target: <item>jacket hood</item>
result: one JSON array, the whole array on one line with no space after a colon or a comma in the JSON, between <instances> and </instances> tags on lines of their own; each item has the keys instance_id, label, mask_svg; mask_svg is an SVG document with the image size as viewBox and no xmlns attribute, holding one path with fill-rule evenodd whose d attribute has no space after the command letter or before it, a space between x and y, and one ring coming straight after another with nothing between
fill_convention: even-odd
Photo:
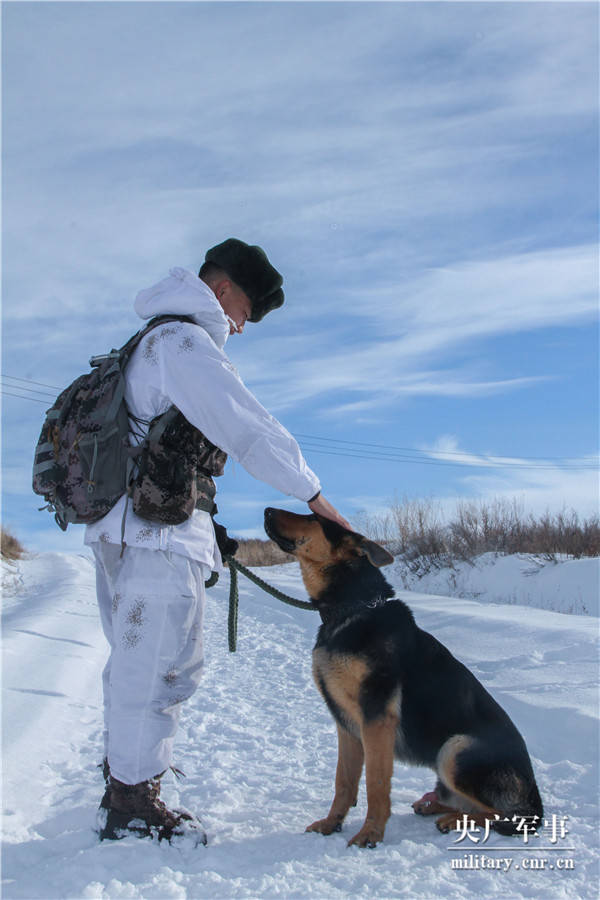
<instances>
[{"instance_id":1,"label":"jacket hood","mask_svg":"<svg viewBox=\"0 0 600 900\"><path fill-rule=\"evenodd\" d=\"M139 292L136 297L134 307L137 314L143 319L149 319L158 315L175 314L188 316L205 329L218 347L222 349L229 335L229 322L213 291L196 275L182 268L177 267L170 270L169 276L150 287Z\"/></svg>"}]
</instances>

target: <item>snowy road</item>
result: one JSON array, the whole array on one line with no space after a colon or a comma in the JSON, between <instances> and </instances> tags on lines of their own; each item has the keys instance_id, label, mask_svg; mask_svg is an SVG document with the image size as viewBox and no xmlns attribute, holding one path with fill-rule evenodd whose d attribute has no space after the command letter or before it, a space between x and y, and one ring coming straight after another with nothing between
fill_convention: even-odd
<instances>
[{"instance_id":1,"label":"snowy road","mask_svg":"<svg viewBox=\"0 0 600 900\"><path fill-rule=\"evenodd\" d=\"M238 654L227 653L227 576L209 594L206 631L207 667L202 686L183 713L175 762L189 776L178 784L165 779L164 796L201 813L209 834L209 848L160 846L133 838L100 845L92 829L102 787L100 673L107 655L95 608L93 566L84 555L45 554L21 562L3 603L3 898L16 898L388 898L481 897L596 898L598 891L598 692L597 619L530 608L403 593L421 626L432 632L473 670L513 717L529 745L549 824L531 842L493 835L485 842L440 835L431 821L414 816L409 804L433 784L432 772L396 765L392 792L393 809L383 844L371 852L346 847L346 839L360 827L366 807L364 785L342 835L304 835L305 825L326 813L331 797L336 758L335 728L311 681L310 653L318 622L316 614L284 606L241 579ZM296 596L305 596L296 565L261 570L261 575ZM566 837L553 835L552 822L567 825Z\"/></svg>"}]
</instances>

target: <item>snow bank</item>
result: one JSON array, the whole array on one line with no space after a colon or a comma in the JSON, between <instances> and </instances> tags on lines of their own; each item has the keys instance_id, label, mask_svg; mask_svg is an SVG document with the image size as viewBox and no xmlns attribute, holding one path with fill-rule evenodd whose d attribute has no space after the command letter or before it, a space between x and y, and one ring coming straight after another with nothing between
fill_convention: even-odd
<instances>
[{"instance_id":1,"label":"snow bank","mask_svg":"<svg viewBox=\"0 0 600 900\"><path fill-rule=\"evenodd\" d=\"M493 553L487 553L475 559L473 563L457 562L451 567L433 570L420 577L410 572L407 566L400 562L395 562L395 574L404 588L412 591L475 599L487 602L516 604L578 615L600 615L600 558L571 559L564 557L553 560L531 555L513 555L503 556Z\"/></svg>"},{"instance_id":2,"label":"snow bank","mask_svg":"<svg viewBox=\"0 0 600 900\"><path fill-rule=\"evenodd\" d=\"M435 634L474 671L515 720L529 745L549 824L530 843L493 834L484 844L438 833L432 821L415 816L409 804L433 785L432 772L396 764L392 790L393 810L383 845L372 851L346 847L346 839L360 827L366 810L365 785L342 833L327 837L304 833L305 825L326 813L331 799L336 761L335 728L312 683L310 653L318 623L316 614L287 607L241 578L238 654L227 653L227 577L209 592L207 607L207 671L200 690L185 708L178 738L176 763L189 777L164 784L165 798L200 812L210 837L208 848L174 847L131 838L99 844L92 827L102 790L100 673L107 655L95 608L93 564L84 555L46 554L16 563L3 610L4 814L3 843L3 898L16 898L363 898L480 898L484 897L595 898L598 892L597 677L597 619L519 606L404 593L420 625ZM260 571L264 578L298 597L305 596L295 564ZM567 825L565 838L553 835L552 822Z\"/></svg>"}]
</instances>

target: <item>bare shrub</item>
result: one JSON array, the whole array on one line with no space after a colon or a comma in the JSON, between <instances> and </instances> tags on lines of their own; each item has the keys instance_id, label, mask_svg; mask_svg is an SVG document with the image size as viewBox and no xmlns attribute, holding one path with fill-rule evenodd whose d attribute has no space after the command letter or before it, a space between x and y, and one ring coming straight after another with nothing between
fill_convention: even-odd
<instances>
[{"instance_id":1,"label":"bare shrub","mask_svg":"<svg viewBox=\"0 0 600 900\"><path fill-rule=\"evenodd\" d=\"M447 550L446 530L440 508L429 500L399 500L395 498L391 505L391 512L395 533L387 544L393 554L401 556L413 573L424 574L434 568L439 568L453 564Z\"/></svg>"},{"instance_id":2,"label":"bare shrub","mask_svg":"<svg viewBox=\"0 0 600 900\"><path fill-rule=\"evenodd\" d=\"M388 547L396 542L395 523L393 516L393 512L373 514L369 514L362 510L352 517L352 523L354 530L361 534L367 535L373 540Z\"/></svg>"},{"instance_id":3,"label":"bare shrub","mask_svg":"<svg viewBox=\"0 0 600 900\"><path fill-rule=\"evenodd\" d=\"M524 537L525 552L544 555L549 558L555 558L557 554L564 554L576 558L600 556L600 521L598 516L593 516L586 520L581 521L575 511L564 510L559 513L552 515L547 513L536 521L531 516L528 530Z\"/></svg>"},{"instance_id":4,"label":"bare shrub","mask_svg":"<svg viewBox=\"0 0 600 900\"><path fill-rule=\"evenodd\" d=\"M528 553L555 560L558 554L575 558L600 556L600 521L597 515L581 520L574 510L564 510L558 513L547 512L539 517L525 513L521 505L515 500L496 499L490 502L458 502L454 516L444 516L440 508L430 500L394 500L390 503L389 514L370 517L363 513L360 518L360 529L371 538L385 544L394 555L401 558L412 572L422 575L434 568L451 567L453 560L472 561L478 556L487 552L502 554Z\"/></svg>"},{"instance_id":5,"label":"bare shrub","mask_svg":"<svg viewBox=\"0 0 600 900\"><path fill-rule=\"evenodd\" d=\"M532 516L529 523L517 501L495 500L491 503L479 502L458 502L456 516L448 525L449 550L457 559L470 560L476 556L486 552L508 553L525 552L523 548L526 534L531 527Z\"/></svg>"},{"instance_id":6,"label":"bare shrub","mask_svg":"<svg viewBox=\"0 0 600 900\"><path fill-rule=\"evenodd\" d=\"M19 541L9 532L2 527L0 529L0 554L3 559L12 560L20 559L24 555L25 550Z\"/></svg>"},{"instance_id":7,"label":"bare shrub","mask_svg":"<svg viewBox=\"0 0 600 900\"><path fill-rule=\"evenodd\" d=\"M254 539L246 539L236 538L239 543L239 547L235 555L235 559L243 565L254 567L275 565L296 561L293 555L283 552L272 540Z\"/></svg>"}]
</instances>

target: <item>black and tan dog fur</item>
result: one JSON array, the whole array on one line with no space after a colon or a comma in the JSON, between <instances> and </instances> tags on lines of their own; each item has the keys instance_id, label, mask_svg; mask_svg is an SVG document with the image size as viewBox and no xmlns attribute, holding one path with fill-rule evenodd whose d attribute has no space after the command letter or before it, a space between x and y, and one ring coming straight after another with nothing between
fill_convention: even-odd
<instances>
[{"instance_id":1,"label":"black and tan dog fur","mask_svg":"<svg viewBox=\"0 0 600 900\"><path fill-rule=\"evenodd\" d=\"M298 557L305 586L322 619L313 653L314 679L338 726L338 760L333 803L326 817L311 824L307 830L328 834L339 830L351 806L356 805L359 781L365 764L368 809L364 825L348 843L372 847L382 840L391 809L390 794L394 758L410 764L431 767L437 774L436 788L412 805L419 815L442 814L436 823L442 832L457 827L465 813L480 826L487 818L503 834L515 833L514 817L542 817L542 805L524 740L508 716L468 669L434 637L418 627L408 606L398 599L379 569L394 560L383 547L318 515L299 515L272 508L265 510L265 531L280 547Z\"/></svg>"}]
</instances>

